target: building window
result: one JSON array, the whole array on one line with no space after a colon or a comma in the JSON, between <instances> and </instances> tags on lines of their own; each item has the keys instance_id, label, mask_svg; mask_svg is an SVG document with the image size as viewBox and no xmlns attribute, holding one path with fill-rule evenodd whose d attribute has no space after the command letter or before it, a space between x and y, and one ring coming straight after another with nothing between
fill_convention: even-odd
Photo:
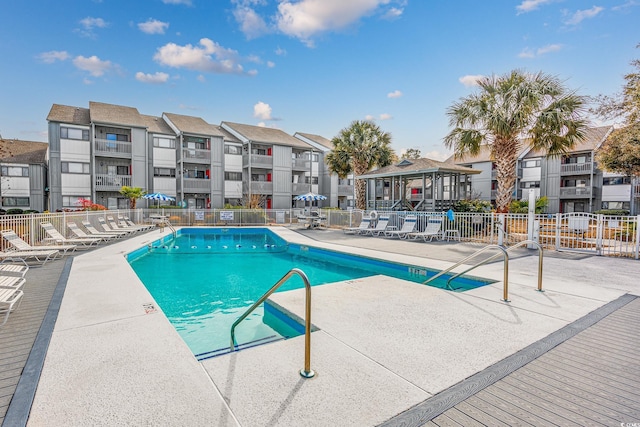
<instances>
[{"instance_id":1,"label":"building window","mask_svg":"<svg viewBox=\"0 0 640 427\"><path fill-rule=\"evenodd\" d=\"M61 162L61 173L86 174L90 174L90 167L89 163L67 162Z\"/></svg>"},{"instance_id":2,"label":"building window","mask_svg":"<svg viewBox=\"0 0 640 427\"><path fill-rule=\"evenodd\" d=\"M242 172L225 172L225 181L242 181Z\"/></svg>"},{"instance_id":3,"label":"building window","mask_svg":"<svg viewBox=\"0 0 640 427\"><path fill-rule=\"evenodd\" d=\"M154 168L154 177L175 177L176 175L176 169L174 168Z\"/></svg>"},{"instance_id":4,"label":"building window","mask_svg":"<svg viewBox=\"0 0 640 427\"><path fill-rule=\"evenodd\" d=\"M29 197L3 197L2 200L2 205L6 207L29 207L30 205L29 201Z\"/></svg>"},{"instance_id":5,"label":"building window","mask_svg":"<svg viewBox=\"0 0 640 427\"><path fill-rule=\"evenodd\" d=\"M603 178L603 185L618 185L631 184L631 178L629 177L609 177L607 178Z\"/></svg>"},{"instance_id":6,"label":"building window","mask_svg":"<svg viewBox=\"0 0 640 427\"><path fill-rule=\"evenodd\" d=\"M159 148L168 148L175 149L176 145L175 144L175 139L170 138L154 137L153 140L153 146Z\"/></svg>"},{"instance_id":7,"label":"building window","mask_svg":"<svg viewBox=\"0 0 640 427\"><path fill-rule=\"evenodd\" d=\"M118 175L129 175L129 166L117 166L116 173Z\"/></svg>"},{"instance_id":8,"label":"building window","mask_svg":"<svg viewBox=\"0 0 640 427\"><path fill-rule=\"evenodd\" d=\"M312 177L306 176L305 179L305 183L308 184L318 184L318 177L316 176Z\"/></svg>"},{"instance_id":9,"label":"building window","mask_svg":"<svg viewBox=\"0 0 640 427\"><path fill-rule=\"evenodd\" d=\"M205 171L203 170L186 170L184 173L184 178L189 178L204 179L205 177Z\"/></svg>"},{"instance_id":10,"label":"building window","mask_svg":"<svg viewBox=\"0 0 640 427\"><path fill-rule=\"evenodd\" d=\"M90 196L86 195L87 196L63 196L62 199L62 207L65 208L78 208L79 206L79 199L90 199Z\"/></svg>"},{"instance_id":11,"label":"building window","mask_svg":"<svg viewBox=\"0 0 640 427\"><path fill-rule=\"evenodd\" d=\"M526 160L522 163L522 167L525 168L541 167L541 160L539 159L535 160Z\"/></svg>"},{"instance_id":12,"label":"building window","mask_svg":"<svg viewBox=\"0 0 640 427\"><path fill-rule=\"evenodd\" d=\"M125 134L109 133L106 134L106 139L109 141L129 142L129 136Z\"/></svg>"},{"instance_id":13,"label":"building window","mask_svg":"<svg viewBox=\"0 0 640 427\"><path fill-rule=\"evenodd\" d=\"M525 189L536 188L540 188L540 181L525 181L520 183L520 188Z\"/></svg>"},{"instance_id":14,"label":"building window","mask_svg":"<svg viewBox=\"0 0 640 427\"><path fill-rule=\"evenodd\" d=\"M29 168L27 167L11 166L2 166L1 168L1 172L2 176L24 177L28 177L29 175Z\"/></svg>"},{"instance_id":15,"label":"building window","mask_svg":"<svg viewBox=\"0 0 640 427\"><path fill-rule=\"evenodd\" d=\"M242 154L242 150L241 146L226 144L225 147L225 154L240 155Z\"/></svg>"},{"instance_id":16,"label":"building window","mask_svg":"<svg viewBox=\"0 0 640 427\"><path fill-rule=\"evenodd\" d=\"M88 141L89 139L89 130L78 129L76 128L60 127L60 138L65 139L85 140Z\"/></svg>"},{"instance_id":17,"label":"building window","mask_svg":"<svg viewBox=\"0 0 640 427\"><path fill-rule=\"evenodd\" d=\"M630 208L630 202L625 202L607 201L609 202L603 201L602 204L602 209L624 210L629 210Z\"/></svg>"}]
</instances>

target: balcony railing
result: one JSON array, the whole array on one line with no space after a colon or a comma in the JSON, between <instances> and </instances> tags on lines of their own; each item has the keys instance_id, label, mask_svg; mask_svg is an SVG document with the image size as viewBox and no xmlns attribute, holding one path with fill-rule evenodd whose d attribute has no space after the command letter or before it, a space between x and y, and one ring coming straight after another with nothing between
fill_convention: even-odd
<instances>
[{"instance_id":1,"label":"balcony railing","mask_svg":"<svg viewBox=\"0 0 640 427\"><path fill-rule=\"evenodd\" d=\"M95 191L119 191L122 186L131 186L132 179L131 175L122 175L100 174L95 174Z\"/></svg>"},{"instance_id":2,"label":"balcony railing","mask_svg":"<svg viewBox=\"0 0 640 427\"><path fill-rule=\"evenodd\" d=\"M571 175L590 174L593 168L593 164L591 161L587 163L576 163L562 164L560 171L561 175Z\"/></svg>"},{"instance_id":3,"label":"balcony railing","mask_svg":"<svg viewBox=\"0 0 640 427\"><path fill-rule=\"evenodd\" d=\"M338 185L338 195L341 196L346 196L353 195L354 193L354 186L352 185Z\"/></svg>"},{"instance_id":4,"label":"balcony railing","mask_svg":"<svg viewBox=\"0 0 640 427\"><path fill-rule=\"evenodd\" d=\"M309 159L299 158L296 158L292 159L292 168L296 170L305 170L305 171L310 169L310 163Z\"/></svg>"},{"instance_id":5,"label":"balcony railing","mask_svg":"<svg viewBox=\"0 0 640 427\"><path fill-rule=\"evenodd\" d=\"M121 157L130 158L132 153L131 146L132 148L131 142L109 140L96 138L94 147L95 149L95 154L97 155L109 157Z\"/></svg>"},{"instance_id":6,"label":"balcony railing","mask_svg":"<svg viewBox=\"0 0 640 427\"><path fill-rule=\"evenodd\" d=\"M211 188L211 182L209 179L193 178L183 178L183 187L185 194L186 192L205 193L209 193Z\"/></svg>"},{"instance_id":7,"label":"balcony railing","mask_svg":"<svg viewBox=\"0 0 640 427\"><path fill-rule=\"evenodd\" d=\"M183 160L190 162L201 163L210 163L211 158L211 154L210 150L200 149L188 149L184 148L182 151L182 156Z\"/></svg>"},{"instance_id":8,"label":"balcony railing","mask_svg":"<svg viewBox=\"0 0 640 427\"><path fill-rule=\"evenodd\" d=\"M310 184L302 183L293 183L292 186L292 194L297 195L304 194L310 191Z\"/></svg>"},{"instance_id":9,"label":"balcony railing","mask_svg":"<svg viewBox=\"0 0 640 427\"><path fill-rule=\"evenodd\" d=\"M560 197L583 198L589 198L592 196L593 192L591 187L560 187Z\"/></svg>"},{"instance_id":10,"label":"balcony railing","mask_svg":"<svg viewBox=\"0 0 640 427\"><path fill-rule=\"evenodd\" d=\"M265 155L251 154L250 157L247 155L243 156L243 166L248 166L249 158L250 158L252 167L261 168L265 168L269 169L272 168L273 162L273 157Z\"/></svg>"},{"instance_id":11,"label":"balcony railing","mask_svg":"<svg viewBox=\"0 0 640 427\"><path fill-rule=\"evenodd\" d=\"M273 192L273 184L272 182L260 181L252 181L251 184L251 189L252 193L257 194L272 194Z\"/></svg>"}]
</instances>

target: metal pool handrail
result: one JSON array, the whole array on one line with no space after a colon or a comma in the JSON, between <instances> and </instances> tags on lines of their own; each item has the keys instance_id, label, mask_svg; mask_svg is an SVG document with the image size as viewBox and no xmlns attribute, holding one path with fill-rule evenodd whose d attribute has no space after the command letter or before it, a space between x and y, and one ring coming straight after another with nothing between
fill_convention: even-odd
<instances>
[{"instance_id":1,"label":"metal pool handrail","mask_svg":"<svg viewBox=\"0 0 640 427\"><path fill-rule=\"evenodd\" d=\"M230 351L235 351L236 344L235 335L235 327L242 321L256 308L261 304L274 292L283 284L295 274L301 277L304 283L305 289L305 357L304 368L299 371L300 375L305 378L311 378L316 374L310 367L310 346L311 324L311 286L307 276L303 271L297 268L293 268L287 273L275 284L241 316L234 322L231 328L231 332Z\"/></svg>"}]
</instances>

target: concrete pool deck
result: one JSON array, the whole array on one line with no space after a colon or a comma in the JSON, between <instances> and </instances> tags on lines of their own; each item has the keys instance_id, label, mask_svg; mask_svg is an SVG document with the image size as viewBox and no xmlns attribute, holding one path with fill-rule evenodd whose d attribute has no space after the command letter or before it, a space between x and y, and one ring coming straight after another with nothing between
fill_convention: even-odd
<instances>
[{"instance_id":1,"label":"concrete pool deck","mask_svg":"<svg viewBox=\"0 0 640 427\"><path fill-rule=\"evenodd\" d=\"M502 262L487 264L471 274L500 281L465 293L453 293L381 276L316 287L313 291L312 321L320 330L312 334L311 367L318 373L314 379L304 380L297 373L303 366L304 336L198 362L158 308L149 307L155 302L127 264L124 254L158 239L163 234L155 231L75 257L29 418L29 425L219 425L223 426L286 425L378 425L452 385L514 353L626 293L640 294L636 261L601 257L546 256L544 268L544 293L536 292L537 257L521 256L510 262L510 303L502 303ZM274 228L284 239L298 243L440 269L464 257L460 252L472 252L478 247L448 243L429 244L388 239L355 237L332 231L299 232L284 228ZM297 315L303 314L303 294L300 290L275 294L272 300Z\"/></svg>"}]
</instances>

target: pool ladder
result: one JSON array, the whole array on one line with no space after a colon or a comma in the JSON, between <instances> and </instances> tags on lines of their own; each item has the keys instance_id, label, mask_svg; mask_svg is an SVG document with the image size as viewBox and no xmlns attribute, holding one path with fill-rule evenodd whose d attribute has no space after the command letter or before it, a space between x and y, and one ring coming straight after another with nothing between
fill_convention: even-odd
<instances>
[{"instance_id":1,"label":"pool ladder","mask_svg":"<svg viewBox=\"0 0 640 427\"><path fill-rule=\"evenodd\" d=\"M169 228L171 230L173 238L175 238L177 237L177 233L175 229L172 225L168 219L166 219L162 221L161 226L165 226Z\"/></svg>"},{"instance_id":2,"label":"pool ladder","mask_svg":"<svg viewBox=\"0 0 640 427\"><path fill-rule=\"evenodd\" d=\"M498 245L489 245L477 251L450 267L442 271L422 283L427 284L449 272L468 261L485 252L491 249L498 249L500 252L470 267L465 270L450 277L446 283L446 288L453 291L450 282L468 272L493 260L501 255L504 257L503 280L503 301L509 302L508 293L509 251L528 244L534 245L538 251L538 283L537 290L543 293L542 284L543 256L543 249L538 243L532 240L524 240L508 248Z\"/></svg>"},{"instance_id":3,"label":"pool ladder","mask_svg":"<svg viewBox=\"0 0 640 427\"><path fill-rule=\"evenodd\" d=\"M316 374L310 367L310 349L311 327L311 286L307 276L303 271L297 268L293 268L279 280L259 299L236 320L232 325L230 333L231 337L230 344L230 351L232 352L236 350L235 328L241 322L273 293L283 284L290 279L293 275L297 275L303 280L305 288L305 355L304 368L299 371L300 375L305 378L311 378Z\"/></svg>"}]
</instances>

